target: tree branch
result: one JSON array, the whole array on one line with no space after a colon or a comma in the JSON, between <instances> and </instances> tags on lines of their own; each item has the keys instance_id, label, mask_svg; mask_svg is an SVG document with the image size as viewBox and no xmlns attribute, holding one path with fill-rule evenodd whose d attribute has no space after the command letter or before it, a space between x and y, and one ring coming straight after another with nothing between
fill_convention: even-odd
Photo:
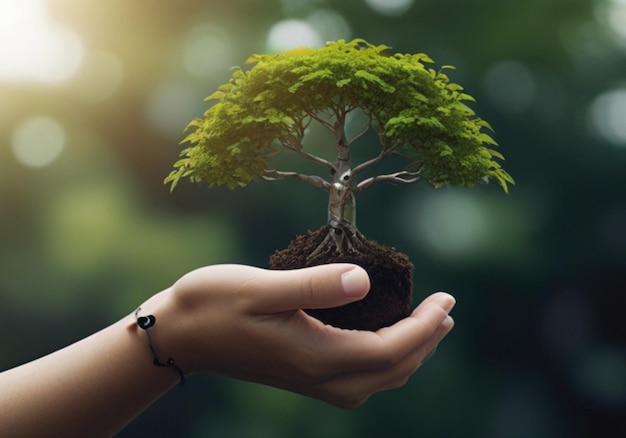
<instances>
[{"instance_id":1,"label":"tree branch","mask_svg":"<svg viewBox=\"0 0 626 438\"><path fill-rule=\"evenodd\" d=\"M288 141L281 141L280 144L284 147L294 152L303 158L324 166L332 170L336 170L334 164L329 161L325 159L305 151L300 138L295 138L293 143Z\"/></svg>"},{"instance_id":2,"label":"tree branch","mask_svg":"<svg viewBox=\"0 0 626 438\"><path fill-rule=\"evenodd\" d=\"M309 175L303 174L296 172L289 172L281 171L274 169L265 169L263 179L269 181L273 181L291 178L301 180L315 187L324 189L329 190L331 187L331 183L318 176L314 175Z\"/></svg>"},{"instance_id":3,"label":"tree branch","mask_svg":"<svg viewBox=\"0 0 626 438\"><path fill-rule=\"evenodd\" d=\"M384 151L386 150L381 150L381 152L375 157L367 161L361 163L356 166L352 169L352 174L354 175L366 168L374 165L378 163L384 159L390 152Z\"/></svg>"},{"instance_id":4,"label":"tree branch","mask_svg":"<svg viewBox=\"0 0 626 438\"><path fill-rule=\"evenodd\" d=\"M401 171L392 174L380 175L368 178L360 182L353 190L354 194L357 194L369 188L376 183L385 182L396 184L411 184L420 180L421 178L418 171L414 172L405 171Z\"/></svg>"},{"instance_id":5,"label":"tree branch","mask_svg":"<svg viewBox=\"0 0 626 438\"><path fill-rule=\"evenodd\" d=\"M325 127L331 131L335 130L333 125L317 115L317 114L310 112L307 111L307 113L311 119L315 120Z\"/></svg>"},{"instance_id":6,"label":"tree branch","mask_svg":"<svg viewBox=\"0 0 626 438\"><path fill-rule=\"evenodd\" d=\"M364 128L358 133L348 141L348 145L350 145L364 135L371 127L371 119L369 119L368 122Z\"/></svg>"},{"instance_id":7,"label":"tree branch","mask_svg":"<svg viewBox=\"0 0 626 438\"><path fill-rule=\"evenodd\" d=\"M375 157L369 160L359 164L353 168L352 173L354 175L363 170L380 162L385 158L390 155L396 152L396 151L401 145L399 142L390 147L385 149L384 145L383 140L381 140L382 147L380 153Z\"/></svg>"},{"instance_id":8,"label":"tree branch","mask_svg":"<svg viewBox=\"0 0 626 438\"><path fill-rule=\"evenodd\" d=\"M302 149L296 149L295 152L302 157L312 161L318 164L320 164L332 170L335 170L335 165L329 161L313 154L307 152Z\"/></svg>"}]
</instances>

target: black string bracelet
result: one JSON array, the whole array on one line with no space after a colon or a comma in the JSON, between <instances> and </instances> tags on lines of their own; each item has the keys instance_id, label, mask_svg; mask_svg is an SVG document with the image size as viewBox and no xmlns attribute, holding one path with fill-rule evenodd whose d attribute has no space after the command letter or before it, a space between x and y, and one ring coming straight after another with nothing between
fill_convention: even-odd
<instances>
[{"instance_id":1,"label":"black string bracelet","mask_svg":"<svg viewBox=\"0 0 626 438\"><path fill-rule=\"evenodd\" d=\"M179 385L184 385L185 381L185 375L181 368L177 366L172 358L168 358L166 362L163 362L159 359L153 344L149 328L155 325L156 319L154 315L140 316L138 315L141 308L139 307L134 313L138 327L144 330L146 333L150 350L154 357L153 362L155 366L171 368L177 372L180 378Z\"/></svg>"}]
</instances>

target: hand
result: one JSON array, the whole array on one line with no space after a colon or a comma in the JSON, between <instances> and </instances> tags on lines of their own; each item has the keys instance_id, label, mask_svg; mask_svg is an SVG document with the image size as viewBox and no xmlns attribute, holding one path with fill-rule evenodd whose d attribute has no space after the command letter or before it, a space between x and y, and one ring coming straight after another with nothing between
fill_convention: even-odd
<instances>
[{"instance_id":1,"label":"hand","mask_svg":"<svg viewBox=\"0 0 626 438\"><path fill-rule=\"evenodd\" d=\"M142 305L142 313L154 313L158 322L152 329L159 351L173 358L186 373L209 372L270 385L320 399L343 408L356 408L376 392L402 386L453 327L453 320L448 314L455 302L453 297L444 293L435 293L422 302L408 317L392 326L373 332L345 330L326 325L298 309L335 307L363 298L369 290L369 279L364 269L348 264L332 264L290 271L272 271L240 265L219 265L202 268L185 275L170 289L154 297Z\"/></svg>"}]
</instances>

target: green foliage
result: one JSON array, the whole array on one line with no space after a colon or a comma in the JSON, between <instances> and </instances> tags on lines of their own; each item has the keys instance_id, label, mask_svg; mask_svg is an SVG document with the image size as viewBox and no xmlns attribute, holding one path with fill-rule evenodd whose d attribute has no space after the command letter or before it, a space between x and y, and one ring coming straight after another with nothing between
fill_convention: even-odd
<instances>
[{"instance_id":1,"label":"green foliage","mask_svg":"<svg viewBox=\"0 0 626 438\"><path fill-rule=\"evenodd\" d=\"M302 151L302 139L307 125L324 111L341 124L348 112L360 107L370 118L373 126L378 130L382 149L390 153L401 153L411 159L411 167L434 186L453 185L471 186L487 179L495 179L506 192L507 184L514 182L496 160L504 158L492 148L496 143L489 134L489 125L477 116L465 103L474 100L457 84L451 83L444 70L452 67L444 66L438 71L426 67L432 60L425 54L390 54L388 46L374 46L362 40L346 41L340 40L318 49L300 48L277 54L252 55L246 62L251 68L236 68L230 80L206 99L215 102L206 112L203 118L192 121L189 126L193 131L182 141L188 144L166 181L174 188L180 178L189 178L193 181L238 187L263 176L269 158L282 148Z\"/></svg>"}]
</instances>

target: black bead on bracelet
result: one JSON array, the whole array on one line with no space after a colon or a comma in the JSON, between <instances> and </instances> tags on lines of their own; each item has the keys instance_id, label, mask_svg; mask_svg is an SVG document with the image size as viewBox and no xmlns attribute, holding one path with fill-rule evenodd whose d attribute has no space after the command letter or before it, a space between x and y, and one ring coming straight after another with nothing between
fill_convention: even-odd
<instances>
[{"instance_id":1,"label":"black bead on bracelet","mask_svg":"<svg viewBox=\"0 0 626 438\"><path fill-rule=\"evenodd\" d=\"M181 368L177 366L172 358L168 358L166 362L162 362L159 358L153 345L150 330L149 332L150 327L154 326L156 319L154 315L140 316L138 315L141 308L137 308L134 314L136 319L137 325L146 332L147 337L150 350L154 357L153 362L155 366L171 368L177 372L180 378L179 385L184 385L185 381L185 375Z\"/></svg>"}]
</instances>

